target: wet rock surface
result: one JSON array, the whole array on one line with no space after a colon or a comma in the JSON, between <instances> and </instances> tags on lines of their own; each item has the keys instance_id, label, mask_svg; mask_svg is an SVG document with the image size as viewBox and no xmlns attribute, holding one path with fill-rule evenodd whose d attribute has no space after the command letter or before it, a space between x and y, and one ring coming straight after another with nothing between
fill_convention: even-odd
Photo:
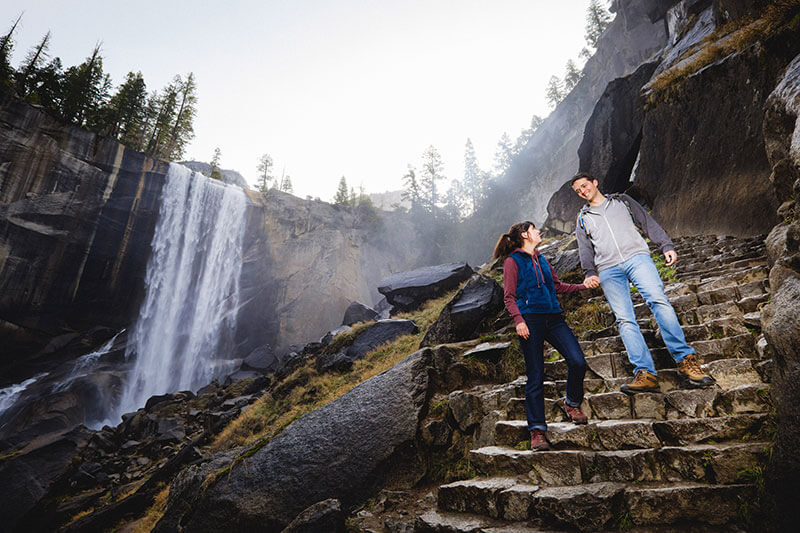
<instances>
[{"instance_id":1,"label":"wet rock surface","mask_svg":"<svg viewBox=\"0 0 800 533\"><path fill-rule=\"evenodd\" d=\"M485 275L477 274L472 276L464 287L447 303L437 319L428 329L422 341L420 346L429 346L437 344L456 342L478 337L482 327L486 327L486 319L495 317L503 308L503 291L494 279Z\"/></svg>"},{"instance_id":2,"label":"wet rock surface","mask_svg":"<svg viewBox=\"0 0 800 533\"><path fill-rule=\"evenodd\" d=\"M378 290L394 308L395 312L402 312L415 310L425 302L454 289L473 274L473 269L464 263L453 263L426 267L410 271L397 273L383 279L378 285Z\"/></svg>"}]
</instances>

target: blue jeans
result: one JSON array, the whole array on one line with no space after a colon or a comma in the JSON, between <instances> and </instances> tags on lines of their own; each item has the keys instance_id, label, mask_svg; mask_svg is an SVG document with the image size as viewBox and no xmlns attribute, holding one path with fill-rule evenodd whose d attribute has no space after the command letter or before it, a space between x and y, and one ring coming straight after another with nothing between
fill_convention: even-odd
<instances>
[{"instance_id":1,"label":"blue jeans","mask_svg":"<svg viewBox=\"0 0 800 533\"><path fill-rule=\"evenodd\" d=\"M653 375L657 375L652 356L637 323L628 283L630 281L638 290L652 311L660 330L663 341L677 364L687 355L693 354L694 350L687 344L676 314L664 292L664 285L649 254L637 254L623 263L599 272L602 287L610 306L616 317L616 322L630 361L635 366L635 372L645 370Z\"/></svg>"},{"instance_id":2,"label":"blue jeans","mask_svg":"<svg viewBox=\"0 0 800 533\"><path fill-rule=\"evenodd\" d=\"M566 404L578 408L583 400L583 381L586 369L586 364L582 350L575 336L560 314L524 314L523 318L528 326L530 334L527 340L520 337L520 343L525 361L527 380L525 391L525 407L529 432L535 429L546 431L543 385L544 377L544 340L548 342L564 357L568 366Z\"/></svg>"}]
</instances>

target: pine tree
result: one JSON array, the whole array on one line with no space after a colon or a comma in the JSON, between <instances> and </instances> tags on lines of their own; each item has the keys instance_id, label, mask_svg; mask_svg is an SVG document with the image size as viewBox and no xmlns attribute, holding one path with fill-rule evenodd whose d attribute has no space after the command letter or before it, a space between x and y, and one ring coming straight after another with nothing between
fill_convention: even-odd
<instances>
[{"instance_id":1,"label":"pine tree","mask_svg":"<svg viewBox=\"0 0 800 533\"><path fill-rule=\"evenodd\" d=\"M556 76L551 76L546 89L546 98L549 104L553 107L557 106L564 98L564 93L561 80Z\"/></svg>"},{"instance_id":2,"label":"pine tree","mask_svg":"<svg viewBox=\"0 0 800 533\"><path fill-rule=\"evenodd\" d=\"M599 37L610 23L612 19L610 14L599 0L590 0L586 16L585 39L588 46L591 50L596 50Z\"/></svg>"},{"instance_id":3,"label":"pine tree","mask_svg":"<svg viewBox=\"0 0 800 533\"><path fill-rule=\"evenodd\" d=\"M342 206L350 204L349 203L348 187L347 185L345 176L342 176L339 181L338 188L333 200L334 205L338 205Z\"/></svg>"},{"instance_id":4,"label":"pine tree","mask_svg":"<svg viewBox=\"0 0 800 533\"><path fill-rule=\"evenodd\" d=\"M272 175L273 160L269 154L265 153L259 159L257 169L258 173L257 188L260 192L264 193L268 191L274 179Z\"/></svg>"},{"instance_id":5,"label":"pine tree","mask_svg":"<svg viewBox=\"0 0 800 533\"><path fill-rule=\"evenodd\" d=\"M111 83L109 77L103 73L103 63L101 53L101 45L99 42L84 63L67 69L64 76L63 97L61 108L63 118L82 127L92 120L98 109L102 107L107 98Z\"/></svg>"},{"instance_id":6,"label":"pine tree","mask_svg":"<svg viewBox=\"0 0 800 533\"><path fill-rule=\"evenodd\" d=\"M505 131L498 142L495 157L494 169L496 177L504 174L509 167L514 156L513 149L509 135Z\"/></svg>"},{"instance_id":7,"label":"pine tree","mask_svg":"<svg viewBox=\"0 0 800 533\"><path fill-rule=\"evenodd\" d=\"M210 178L218 180L222 180L222 173L220 168L221 152L220 148L218 147L214 149L214 154L210 163L211 170L210 173Z\"/></svg>"},{"instance_id":8,"label":"pine tree","mask_svg":"<svg viewBox=\"0 0 800 533\"><path fill-rule=\"evenodd\" d=\"M422 204L421 191L416 175L416 169L409 163L407 172L403 177L404 188L401 197L402 200L407 201L411 204L410 211L413 213L419 210Z\"/></svg>"},{"instance_id":9,"label":"pine tree","mask_svg":"<svg viewBox=\"0 0 800 533\"><path fill-rule=\"evenodd\" d=\"M533 115L529 128L523 130L516 141L512 151L515 156L519 154L531 139L534 133L542 123L543 119L537 115Z\"/></svg>"},{"instance_id":10,"label":"pine tree","mask_svg":"<svg viewBox=\"0 0 800 533\"><path fill-rule=\"evenodd\" d=\"M450 186L444 196L444 203L443 212L446 219L453 223L460 222L467 213L468 207L467 205L470 200L469 196L462 182L457 179L451 179Z\"/></svg>"},{"instance_id":11,"label":"pine tree","mask_svg":"<svg viewBox=\"0 0 800 533\"><path fill-rule=\"evenodd\" d=\"M42 106L57 115L61 115L61 110L64 72L63 74L60 58L56 57L51 60L48 64L39 70L36 74L35 86L32 93L28 96L28 100L32 103Z\"/></svg>"},{"instance_id":12,"label":"pine tree","mask_svg":"<svg viewBox=\"0 0 800 533\"><path fill-rule=\"evenodd\" d=\"M152 127L149 127L149 140L147 144L147 152L154 157L159 158L166 158L168 154L167 149L168 136L175 119L176 115L178 92L174 84L170 84L159 93L154 93L149 100L147 113L152 119Z\"/></svg>"},{"instance_id":13,"label":"pine tree","mask_svg":"<svg viewBox=\"0 0 800 533\"><path fill-rule=\"evenodd\" d=\"M437 188L437 182L444 179L443 170L443 163L440 155L437 149L431 145L423 152L422 161L422 175L420 183L422 207L427 211L434 214L437 208L437 203L439 200L439 194Z\"/></svg>"},{"instance_id":14,"label":"pine tree","mask_svg":"<svg viewBox=\"0 0 800 533\"><path fill-rule=\"evenodd\" d=\"M483 198L485 185L484 180L484 175L480 170L472 141L468 138L465 146L464 165L464 174L463 185L464 193L469 200L469 212L475 212Z\"/></svg>"},{"instance_id":15,"label":"pine tree","mask_svg":"<svg viewBox=\"0 0 800 533\"><path fill-rule=\"evenodd\" d=\"M293 192L293 187L290 176L286 174L284 178L282 178L281 183L280 190L284 192L292 194Z\"/></svg>"},{"instance_id":16,"label":"pine tree","mask_svg":"<svg viewBox=\"0 0 800 533\"><path fill-rule=\"evenodd\" d=\"M174 78L173 83L176 94L176 113L169 134L165 150L167 157L173 160L180 159L188 142L194 137L193 122L196 112L197 99L196 94L196 85L193 73L190 72L184 82L179 75Z\"/></svg>"},{"instance_id":17,"label":"pine tree","mask_svg":"<svg viewBox=\"0 0 800 533\"><path fill-rule=\"evenodd\" d=\"M38 45L34 46L29 52L16 74L16 86L18 94L23 98L28 97L34 90L36 86L37 76L41 65L47 62L49 45L52 32L48 31Z\"/></svg>"},{"instance_id":18,"label":"pine tree","mask_svg":"<svg viewBox=\"0 0 800 533\"><path fill-rule=\"evenodd\" d=\"M583 72L577 68L575 62L571 59L569 59L566 64L566 69L564 79L564 88L565 92L569 93L577 84L583 76Z\"/></svg>"},{"instance_id":19,"label":"pine tree","mask_svg":"<svg viewBox=\"0 0 800 533\"><path fill-rule=\"evenodd\" d=\"M14 83L14 70L10 63L10 59L12 54L14 44L13 35L21 19L22 15L21 13L12 25L10 29L4 36L0 37L0 93L12 90Z\"/></svg>"},{"instance_id":20,"label":"pine tree","mask_svg":"<svg viewBox=\"0 0 800 533\"><path fill-rule=\"evenodd\" d=\"M136 73L129 72L126 77L126 81L120 86L117 92L110 98L107 106L102 110L101 117L97 124L99 131L103 134L111 136L119 140L124 144L134 149L139 149L143 143L144 127L147 95L144 80L140 71Z\"/></svg>"}]
</instances>

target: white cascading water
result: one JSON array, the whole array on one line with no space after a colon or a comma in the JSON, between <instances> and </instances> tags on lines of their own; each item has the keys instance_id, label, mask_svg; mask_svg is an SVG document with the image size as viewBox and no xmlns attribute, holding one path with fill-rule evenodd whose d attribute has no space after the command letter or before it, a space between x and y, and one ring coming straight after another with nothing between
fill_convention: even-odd
<instances>
[{"instance_id":1,"label":"white cascading water","mask_svg":"<svg viewBox=\"0 0 800 533\"><path fill-rule=\"evenodd\" d=\"M209 179L182 166L171 163L162 194L162 202L152 244L152 253L147 266L145 296L137 321L131 333L127 357L135 357L132 369L126 381L117 414L133 411L142 406L150 396L183 390L195 390L232 370L232 363L225 360L232 345L239 299L239 281L242 263L242 247L247 200L242 189Z\"/></svg>"}]
</instances>

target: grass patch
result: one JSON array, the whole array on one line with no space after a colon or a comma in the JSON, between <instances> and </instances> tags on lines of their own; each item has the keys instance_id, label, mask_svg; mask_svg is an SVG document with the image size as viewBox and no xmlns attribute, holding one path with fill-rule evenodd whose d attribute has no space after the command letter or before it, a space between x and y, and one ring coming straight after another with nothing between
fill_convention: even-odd
<instances>
[{"instance_id":1,"label":"grass patch","mask_svg":"<svg viewBox=\"0 0 800 533\"><path fill-rule=\"evenodd\" d=\"M144 516L133 522L126 525L125 531L129 533L149 533L163 516L165 512L169 495L169 485L158 493L155 497L153 503L145 512ZM114 529L119 531L122 525Z\"/></svg>"},{"instance_id":2,"label":"grass patch","mask_svg":"<svg viewBox=\"0 0 800 533\"><path fill-rule=\"evenodd\" d=\"M800 8L800 0L777 0L766 7L758 17L742 18L722 26L686 51L673 66L660 73L648 87L649 91L647 105L651 106L667 99L671 89L678 87L680 83L711 64L733 53L743 50L756 43L777 35L787 30L796 30L800 22L799 14Z\"/></svg>"},{"instance_id":3,"label":"grass patch","mask_svg":"<svg viewBox=\"0 0 800 533\"><path fill-rule=\"evenodd\" d=\"M577 337L590 330L601 330L614 324L614 319L607 305L603 302L589 302L583 299L582 303L570 309L565 309L565 316L568 323Z\"/></svg>"},{"instance_id":4,"label":"grass patch","mask_svg":"<svg viewBox=\"0 0 800 533\"><path fill-rule=\"evenodd\" d=\"M659 275L664 282L673 282L678 281L676 269L670 266L667 266L664 256L657 252L651 255Z\"/></svg>"},{"instance_id":5,"label":"grass patch","mask_svg":"<svg viewBox=\"0 0 800 533\"><path fill-rule=\"evenodd\" d=\"M418 349L419 344L424 334L459 289L455 289L439 298L428 302L418 311L400 314L396 317L413 320L421 331L415 335L405 335L372 350L354 363L350 371L342 373L319 373L311 361L296 369L254 402L250 408L230 423L210 444L210 449L215 452L242 446L250 447L245 454L251 454L267 443L296 419L333 401L364 381L390 368ZM355 325L352 331L339 334L326 349L325 353L335 353L352 343L356 336L372 323Z\"/></svg>"}]
</instances>

